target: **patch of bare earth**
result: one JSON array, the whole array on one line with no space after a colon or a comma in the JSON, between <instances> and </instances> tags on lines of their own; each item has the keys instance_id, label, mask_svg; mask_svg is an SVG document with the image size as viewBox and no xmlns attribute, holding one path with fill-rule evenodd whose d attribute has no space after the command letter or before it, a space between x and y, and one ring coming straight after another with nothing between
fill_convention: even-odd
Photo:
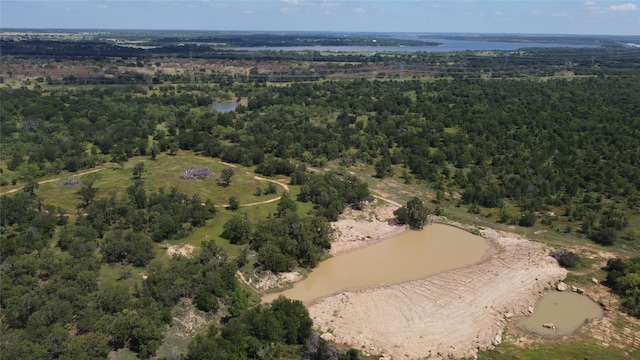
<instances>
[{"instance_id":1,"label":"patch of bare earth","mask_svg":"<svg viewBox=\"0 0 640 360\"><path fill-rule=\"evenodd\" d=\"M166 252L167 256L171 257L175 255L177 255L185 257L191 257L195 248L194 246L189 244L186 244L181 246L175 245L168 245Z\"/></svg>"},{"instance_id":2,"label":"patch of bare earth","mask_svg":"<svg viewBox=\"0 0 640 360\"><path fill-rule=\"evenodd\" d=\"M510 318L517 315L528 313L529 307L533 307L543 291L565 277L566 270L558 266L556 261L548 255L549 250L545 245L529 241L512 234L505 234L487 228L482 235L491 241L497 250L486 259L478 264L442 273L419 280L358 291L350 291L325 298L309 308L310 314L320 331L333 333L334 340L373 354L384 354L386 358L438 358L474 356L478 349L489 348L501 341L501 335ZM342 225L342 230L349 230L349 236L342 234L343 242L358 241L360 231L368 231L370 224L366 221L364 226Z\"/></svg>"},{"instance_id":3,"label":"patch of bare earth","mask_svg":"<svg viewBox=\"0 0 640 360\"><path fill-rule=\"evenodd\" d=\"M191 299L183 298L178 305L177 305L172 318L173 321L171 325L177 336L185 338L188 337L209 323L209 319L205 319L205 313L197 310L193 304Z\"/></svg>"},{"instance_id":4,"label":"patch of bare earth","mask_svg":"<svg viewBox=\"0 0 640 360\"><path fill-rule=\"evenodd\" d=\"M367 246L379 241L395 236L407 230L407 227L393 224L392 219L394 218L393 211L399 207L399 204L395 204L387 203L377 204L378 200L375 200L374 204L365 205L361 211L351 209L347 208L340 217L338 221L331 224L334 230L334 240L331 245L330 254L333 256L359 248Z\"/></svg>"}]
</instances>

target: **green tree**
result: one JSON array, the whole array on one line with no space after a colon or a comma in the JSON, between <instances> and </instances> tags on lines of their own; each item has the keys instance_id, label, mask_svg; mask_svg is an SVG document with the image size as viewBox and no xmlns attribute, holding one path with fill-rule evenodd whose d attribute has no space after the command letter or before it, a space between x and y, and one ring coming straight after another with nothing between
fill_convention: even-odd
<instances>
[{"instance_id":1,"label":"green tree","mask_svg":"<svg viewBox=\"0 0 640 360\"><path fill-rule=\"evenodd\" d=\"M408 201L406 206L404 206L395 210L394 214L398 223L403 224L408 224L410 228L415 230L419 230L423 228L429 214L429 211L421 199L417 197L414 197Z\"/></svg>"},{"instance_id":2,"label":"green tree","mask_svg":"<svg viewBox=\"0 0 640 360\"><path fill-rule=\"evenodd\" d=\"M141 179L145 170L145 167L144 162L137 162L132 170L132 174L134 179Z\"/></svg>"},{"instance_id":3,"label":"green tree","mask_svg":"<svg viewBox=\"0 0 640 360\"><path fill-rule=\"evenodd\" d=\"M103 359L107 358L110 350L107 338L103 333L90 332L85 334L77 335L72 337L64 343L60 357L61 360L88 360Z\"/></svg>"},{"instance_id":4,"label":"green tree","mask_svg":"<svg viewBox=\"0 0 640 360\"><path fill-rule=\"evenodd\" d=\"M530 227L534 226L537 221L537 217L534 212L528 211L523 214L520 219L518 223L521 226Z\"/></svg>"},{"instance_id":5,"label":"green tree","mask_svg":"<svg viewBox=\"0 0 640 360\"><path fill-rule=\"evenodd\" d=\"M248 243L249 239L251 235L251 225L246 215L247 214L239 214L229 219L223 226L223 231L220 236L225 239L229 240L233 244L240 245Z\"/></svg>"},{"instance_id":6,"label":"green tree","mask_svg":"<svg viewBox=\"0 0 640 360\"><path fill-rule=\"evenodd\" d=\"M29 179L23 188L23 190L31 196L35 196L35 191L39 186L38 182L36 180L30 179Z\"/></svg>"},{"instance_id":7,"label":"green tree","mask_svg":"<svg viewBox=\"0 0 640 360\"><path fill-rule=\"evenodd\" d=\"M229 210L235 211L239 209L241 205L240 204L239 200L234 196L230 196L228 200L229 204L228 207Z\"/></svg>"},{"instance_id":8,"label":"green tree","mask_svg":"<svg viewBox=\"0 0 640 360\"><path fill-rule=\"evenodd\" d=\"M282 196L277 206L277 210L275 216L278 217L283 217L287 212L291 212L295 213L297 209L297 206L295 202L291 197L290 193L287 191L285 191Z\"/></svg>"},{"instance_id":9,"label":"green tree","mask_svg":"<svg viewBox=\"0 0 640 360\"><path fill-rule=\"evenodd\" d=\"M386 156L376 161L375 166L375 168L376 172L375 177L379 178L383 178L389 174L392 170L391 165L391 160L387 157Z\"/></svg>"},{"instance_id":10,"label":"green tree","mask_svg":"<svg viewBox=\"0 0 640 360\"><path fill-rule=\"evenodd\" d=\"M80 208L86 208L91 204L95 197L97 193L98 189L94 187L94 182L92 179L88 179L83 182L82 187L78 190L78 195L80 195L81 201Z\"/></svg>"},{"instance_id":11,"label":"green tree","mask_svg":"<svg viewBox=\"0 0 640 360\"><path fill-rule=\"evenodd\" d=\"M234 173L233 169L227 167L222 170L218 182L221 186L226 187L230 185L231 179L233 177Z\"/></svg>"}]
</instances>

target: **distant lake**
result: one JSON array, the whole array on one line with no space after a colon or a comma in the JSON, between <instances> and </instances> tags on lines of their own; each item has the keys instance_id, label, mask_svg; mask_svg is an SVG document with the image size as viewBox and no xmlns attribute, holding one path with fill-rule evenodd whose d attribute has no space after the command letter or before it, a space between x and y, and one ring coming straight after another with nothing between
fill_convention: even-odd
<instances>
[{"instance_id":1,"label":"distant lake","mask_svg":"<svg viewBox=\"0 0 640 360\"><path fill-rule=\"evenodd\" d=\"M225 113L233 111L237 108L239 102L235 101L226 101L224 102L219 102L213 103L212 107L210 108L211 112L216 111L216 112Z\"/></svg>"},{"instance_id":2,"label":"distant lake","mask_svg":"<svg viewBox=\"0 0 640 360\"><path fill-rule=\"evenodd\" d=\"M430 38L423 40L431 42L438 42L442 44L437 46L304 46L282 47L248 47L234 48L234 50L261 51L267 50L280 51L319 51L342 52L442 52L465 51L488 51L492 50L505 51L511 51L523 48L593 48L598 46L590 45L573 45L546 43L524 42L505 42L462 40ZM414 40L417 38L410 38Z\"/></svg>"}]
</instances>

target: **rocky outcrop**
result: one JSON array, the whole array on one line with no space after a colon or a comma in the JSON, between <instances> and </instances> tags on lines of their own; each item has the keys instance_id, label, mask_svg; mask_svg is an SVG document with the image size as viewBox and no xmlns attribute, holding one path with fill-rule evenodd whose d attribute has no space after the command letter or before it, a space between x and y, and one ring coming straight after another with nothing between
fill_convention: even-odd
<instances>
[{"instance_id":1,"label":"rocky outcrop","mask_svg":"<svg viewBox=\"0 0 640 360\"><path fill-rule=\"evenodd\" d=\"M556 287L557 291L562 291L562 292L567 290L568 288L567 284L561 281L561 282L558 283Z\"/></svg>"}]
</instances>

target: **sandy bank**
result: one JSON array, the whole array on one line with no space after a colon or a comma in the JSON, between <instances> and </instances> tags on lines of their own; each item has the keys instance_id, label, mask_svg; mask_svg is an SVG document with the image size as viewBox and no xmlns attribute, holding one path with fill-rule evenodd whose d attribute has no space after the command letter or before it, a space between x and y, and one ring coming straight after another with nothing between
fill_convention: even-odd
<instances>
[{"instance_id":1,"label":"sandy bank","mask_svg":"<svg viewBox=\"0 0 640 360\"><path fill-rule=\"evenodd\" d=\"M496 246L496 252L480 263L417 280L377 288L346 292L326 298L308 308L316 326L323 332L331 332L335 340L374 354L385 354L395 358L417 358L426 357L437 358L473 356L479 348L486 348L499 341L507 319L518 314L525 314L541 295L543 290L565 276L567 271L558 266L555 260L548 255L549 249L542 244L529 241L514 235L487 229L481 234ZM335 225L340 232L333 254L350 250L390 236L395 231L402 231L386 222L384 214L370 217L365 210L364 219L349 218L349 214Z\"/></svg>"},{"instance_id":2,"label":"sandy bank","mask_svg":"<svg viewBox=\"0 0 640 360\"><path fill-rule=\"evenodd\" d=\"M331 245L330 254L334 256L367 246L379 241L390 238L408 230L407 226L399 226L392 223L392 219L394 218L393 211L400 206L388 203L382 203L375 206L365 206L362 211L358 211L347 208L340 217L338 221L330 224L334 230L334 240Z\"/></svg>"}]
</instances>

